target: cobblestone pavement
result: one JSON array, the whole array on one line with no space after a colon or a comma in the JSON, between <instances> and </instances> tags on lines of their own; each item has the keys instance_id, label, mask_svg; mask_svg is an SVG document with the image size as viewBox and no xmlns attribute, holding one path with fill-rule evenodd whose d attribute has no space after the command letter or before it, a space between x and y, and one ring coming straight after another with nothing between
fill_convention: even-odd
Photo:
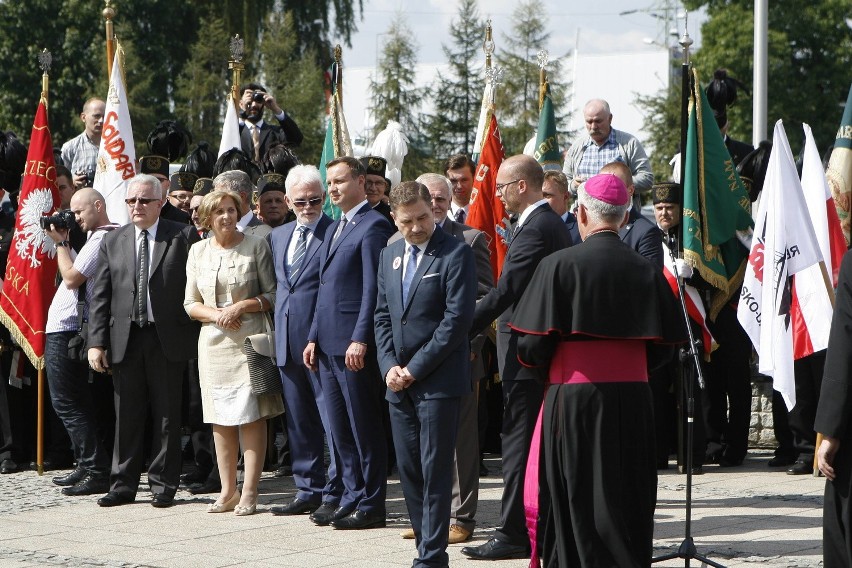
<instances>
[{"instance_id":1,"label":"cobblestone pavement","mask_svg":"<svg viewBox=\"0 0 852 568\"><path fill-rule=\"evenodd\" d=\"M410 566L414 555L413 544L398 537L408 523L398 478L388 482L388 528L362 531L338 531L315 526L305 517L275 517L268 513L269 506L291 500L294 489L291 480L263 476L259 514L247 518L203 513L212 496L193 496L183 490L178 493L179 504L166 510L150 507L148 492L140 491L136 504L113 508L99 508L94 497L63 497L50 480L55 472L39 477L33 471L0 476L0 567L192 567L209 568L238 565L283 568L339 567L382 568ZM728 567L821 567L821 526L823 479L806 476L789 476L766 467L771 453L756 451L738 468L705 467L705 475L694 477L692 530L698 552ZM660 472L655 529L655 555L675 551L684 537L684 509L685 477L672 469ZM497 523L502 485L498 476L481 478L479 524L472 545L486 542ZM451 566L480 567L484 566L460 555L461 544L449 549ZM528 560L513 560L494 564L500 568L527 568ZM491 472L499 471L499 457L487 460ZM657 564L664 567L684 566L683 559Z\"/></svg>"}]
</instances>

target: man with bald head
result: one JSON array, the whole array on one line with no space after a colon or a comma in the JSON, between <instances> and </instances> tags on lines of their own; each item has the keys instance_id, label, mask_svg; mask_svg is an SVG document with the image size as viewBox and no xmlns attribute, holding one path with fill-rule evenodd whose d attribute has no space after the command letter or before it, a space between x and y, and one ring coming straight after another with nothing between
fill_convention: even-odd
<instances>
[{"instance_id":1,"label":"man with bald head","mask_svg":"<svg viewBox=\"0 0 852 568\"><path fill-rule=\"evenodd\" d=\"M524 475L532 434L542 401L546 372L522 367L517 360L517 341L508 328L513 312L536 268L543 258L554 252L571 246L572 242L565 223L552 209L542 194L544 171L533 157L517 154L505 160L497 171L496 190L508 213L518 215L497 285L477 303L471 333L476 335L498 318L497 337L498 366L502 378L504 409L502 429L504 491L501 506L501 522L493 538L481 546L463 548L462 553L471 558L491 560L528 557L530 552L523 503Z\"/></svg>"},{"instance_id":2,"label":"man with bald head","mask_svg":"<svg viewBox=\"0 0 852 568\"><path fill-rule=\"evenodd\" d=\"M612 128L612 114L608 103L601 99L593 99L586 103L583 110L584 120L588 136L579 138L568 150L563 169L571 185L571 190L576 193L577 189L582 182L598 173L604 165L614 161L620 161L626 164L630 169L637 192L643 194L650 192L653 181L653 175L647 155L639 141L633 135ZM633 198L636 205L641 208L641 200L638 195Z\"/></svg>"},{"instance_id":3,"label":"man with bald head","mask_svg":"<svg viewBox=\"0 0 852 568\"><path fill-rule=\"evenodd\" d=\"M631 205L628 210L627 222L623 224L619 230L619 235L623 241L641 255L649 260L661 270L663 266L663 251L660 245L662 238L662 233L653 223L642 215L639 208L635 204L635 187L632 175L628 166L622 162L616 161L604 166L599 172L613 174L623 182L631 199Z\"/></svg>"},{"instance_id":4,"label":"man with bald head","mask_svg":"<svg viewBox=\"0 0 852 568\"><path fill-rule=\"evenodd\" d=\"M74 253L69 243L69 228L52 226L44 231L55 244L59 270L62 280L51 303L48 314L45 351L46 373L53 407L66 429L72 442L77 468L70 474L54 478L54 483L63 486L62 493L66 495L86 495L106 492L109 486L110 457L102 445L98 432L97 408L88 379L88 369L80 358L71 358L68 351L69 343L78 333L81 324L80 317L86 318L93 287L85 285L97 270L99 246L104 235L119 226L110 222L103 196L91 187L78 190L70 199L70 208L80 229L91 234L79 253ZM78 298L81 288L85 298L82 314L78 313Z\"/></svg>"},{"instance_id":5,"label":"man with bald head","mask_svg":"<svg viewBox=\"0 0 852 568\"><path fill-rule=\"evenodd\" d=\"M61 150L62 164L72 172L75 187L80 188L93 185L97 158L103 125L105 109L105 102L97 98L90 98L85 103L81 113L80 118L84 125L84 131L79 135L63 144Z\"/></svg>"}]
</instances>

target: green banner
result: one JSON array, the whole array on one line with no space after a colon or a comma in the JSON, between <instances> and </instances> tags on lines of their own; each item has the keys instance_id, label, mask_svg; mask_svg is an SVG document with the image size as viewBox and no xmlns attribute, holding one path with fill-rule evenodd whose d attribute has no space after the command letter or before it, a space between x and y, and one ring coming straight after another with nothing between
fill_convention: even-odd
<instances>
[{"instance_id":1,"label":"green banner","mask_svg":"<svg viewBox=\"0 0 852 568\"><path fill-rule=\"evenodd\" d=\"M683 230L684 258L715 291L710 301L709 316L713 320L721 308L742 283L748 251L737 239L736 231L747 231L754 226L750 213L750 201L746 190L739 177L732 159L725 146L723 137L715 121L712 110L705 98L697 72L693 70L694 81L691 95L685 159Z\"/></svg>"},{"instance_id":2,"label":"green banner","mask_svg":"<svg viewBox=\"0 0 852 568\"><path fill-rule=\"evenodd\" d=\"M534 153L535 159L541 164L544 169L561 169L562 165L562 158L558 143L556 125L556 121L552 98L549 83L545 83L545 93L542 106L541 106Z\"/></svg>"}]
</instances>

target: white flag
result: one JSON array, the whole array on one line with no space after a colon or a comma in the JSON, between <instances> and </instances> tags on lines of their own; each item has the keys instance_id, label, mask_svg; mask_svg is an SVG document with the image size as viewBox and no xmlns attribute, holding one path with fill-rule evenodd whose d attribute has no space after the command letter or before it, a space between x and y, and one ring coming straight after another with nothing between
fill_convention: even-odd
<instances>
[{"instance_id":1,"label":"white flag","mask_svg":"<svg viewBox=\"0 0 852 568\"><path fill-rule=\"evenodd\" d=\"M751 339L759 356L759 372L774 378L773 388L781 393L789 410L795 405L795 390L793 366L793 344L791 318L792 290L791 276L821 261L821 254L811 223L792 153L780 119L774 126L773 147L770 157L751 250L738 308L738 319Z\"/></svg>"},{"instance_id":2,"label":"white flag","mask_svg":"<svg viewBox=\"0 0 852 568\"><path fill-rule=\"evenodd\" d=\"M114 58L105 108L104 120L93 187L105 197L107 214L112 222L124 225L130 221L125 201L127 184L136 174L136 156L129 109L124 81L123 62L124 51L118 45Z\"/></svg>"},{"instance_id":3,"label":"white flag","mask_svg":"<svg viewBox=\"0 0 852 568\"><path fill-rule=\"evenodd\" d=\"M835 268L839 268L839 260L845 250L845 242L838 243L843 237L833 204L819 153L810 128L807 124L803 124L806 137L802 171L802 186L810 217L829 278ZM827 348L833 308L821 267L815 264L795 276L795 291L799 311L803 325L797 327L798 333L794 335L794 357L799 358ZM832 232L835 237L832 244Z\"/></svg>"},{"instance_id":4,"label":"white flag","mask_svg":"<svg viewBox=\"0 0 852 568\"><path fill-rule=\"evenodd\" d=\"M241 149L241 140L236 106L230 93L229 93L227 101L226 117L223 126L222 136L219 149L218 157L220 157L226 152L234 148Z\"/></svg>"}]
</instances>

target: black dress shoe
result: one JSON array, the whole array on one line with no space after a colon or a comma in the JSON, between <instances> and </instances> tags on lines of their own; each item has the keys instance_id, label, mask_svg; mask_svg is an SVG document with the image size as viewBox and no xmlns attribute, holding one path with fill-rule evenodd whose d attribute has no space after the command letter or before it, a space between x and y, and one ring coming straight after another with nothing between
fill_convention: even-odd
<instances>
[{"instance_id":1,"label":"black dress shoe","mask_svg":"<svg viewBox=\"0 0 852 568\"><path fill-rule=\"evenodd\" d=\"M87 469L79 467L64 476L53 477L52 482L57 485L65 487L75 485L81 482L87 475ZM104 491L108 490L108 487L103 490Z\"/></svg>"},{"instance_id":2,"label":"black dress shoe","mask_svg":"<svg viewBox=\"0 0 852 568\"><path fill-rule=\"evenodd\" d=\"M221 483L217 481L208 479L202 483L193 485L187 488L190 493L194 495L202 494L217 493L221 491Z\"/></svg>"},{"instance_id":3,"label":"black dress shoe","mask_svg":"<svg viewBox=\"0 0 852 568\"><path fill-rule=\"evenodd\" d=\"M195 484L201 484L205 482L208 478L210 472L202 470L197 467L186 473L181 475L180 482L188 486Z\"/></svg>"},{"instance_id":4,"label":"black dress shoe","mask_svg":"<svg viewBox=\"0 0 852 568\"><path fill-rule=\"evenodd\" d=\"M319 526L327 526L333 521L341 519L352 513L353 509L352 507L340 507L332 503L323 503L319 508L310 515L310 520Z\"/></svg>"},{"instance_id":5,"label":"black dress shoe","mask_svg":"<svg viewBox=\"0 0 852 568\"><path fill-rule=\"evenodd\" d=\"M813 474L813 470L812 463L807 462L802 460L798 460L785 472L789 475L808 475Z\"/></svg>"},{"instance_id":6,"label":"black dress shoe","mask_svg":"<svg viewBox=\"0 0 852 568\"><path fill-rule=\"evenodd\" d=\"M284 477L288 477L293 475L292 466L283 466L276 469L273 474L273 477L278 478Z\"/></svg>"},{"instance_id":7,"label":"black dress shoe","mask_svg":"<svg viewBox=\"0 0 852 568\"><path fill-rule=\"evenodd\" d=\"M789 466L796 463L796 458L792 456L784 455L777 455L768 461L767 466L770 467L780 467Z\"/></svg>"},{"instance_id":8,"label":"black dress shoe","mask_svg":"<svg viewBox=\"0 0 852 568\"><path fill-rule=\"evenodd\" d=\"M15 473L18 469L18 464L11 459L5 459L0 462L0 474L8 474Z\"/></svg>"},{"instance_id":9,"label":"black dress shoe","mask_svg":"<svg viewBox=\"0 0 852 568\"><path fill-rule=\"evenodd\" d=\"M99 475L87 474L80 482L73 486L65 487L61 490L62 494L69 496L79 496L99 494L109 490L109 477L105 475Z\"/></svg>"},{"instance_id":10,"label":"black dress shoe","mask_svg":"<svg viewBox=\"0 0 852 568\"><path fill-rule=\"evenodd\" d=\"M386 519L384 514L372 514L360 510L356 510L349 515L340 519L335 520L331 522L331 526L336 529L343 530L350 530L386 527Z\"/></svg>"},{"instance_id":11,"label":"black dress shoe","mask_svg":"<svg viewBox=\"0 0 852 568\"><path fill-rule=\"evenodd\" d=\"M483 545L466 547L461 549L461 553L466 556L473 559L484 560L518 559L529 558L530 554L529 547L514 545L502 542L494 537Z\"/></svg>"},{"instance_id":12,"label":"black dress shoe","mask_svg":"<svg viewBox=\"0 0 852 568\"><path fill-rule=\"evenodd\" d=\"M312 513L318 509L319 505L298 498L294 498L293 501L288 504L281 506L275 506L271 508L272 515L300 515L308 513Z\"/></svg>"},{"instance_id":13,"label":"black dress shoe","mask_svg":"<svg viewBox=\"0 0 852 568\"><path fill-rule=\"evenodd\" d=\"M110 491L105 495L99 499L98 498L97 504L102 507L110 507L119 506L132 503L135 501L135 496L130 496L112 491Z\"/></svg>"},{"instance_id":14,"label":"black dress shoe","mask_svg":"<svg viewBox=\"0 0 852 568\"><path fill-rule=\"evenodd\" d=\"M151 505L156 508L165 508L173 506L175 503L174 497L164 494L154 494L152 498Z\"/></svg>"}]
</instances>

